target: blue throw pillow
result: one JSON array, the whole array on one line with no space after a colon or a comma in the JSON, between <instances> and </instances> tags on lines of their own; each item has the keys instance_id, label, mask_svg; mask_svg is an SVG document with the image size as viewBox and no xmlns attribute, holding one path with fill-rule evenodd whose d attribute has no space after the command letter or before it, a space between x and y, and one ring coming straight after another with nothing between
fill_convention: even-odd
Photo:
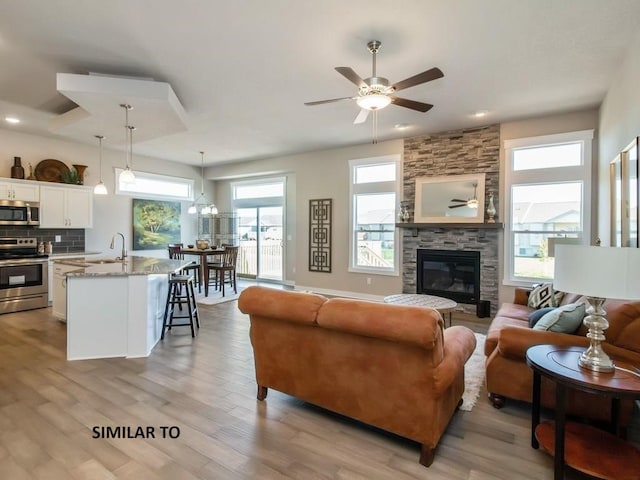
<instances>
[{"instance_id":1,"label":"blue throw pillow","mask_svg":"<svg viewBox=\"0 0 640 480\"><path fill-rule=\"evenodd\" d=\"M533 329L537 330L550 331L562 333L574 333L580 326L585 316L585 304L581 303L576 303L566 304L547 313L537 322Z\"/></svg>"},{"instance_id":2,"label":"blue throw pillow","mask_svg":"<svg viewBox=\"0 0 640 480\"><path fill-rule=\"evenodd\" d=\"M533 328L536 324L546 313L556 310L556 307L546 307L535 310L529 314L528 319L530 328Z\"/></svg>"}]
</instances>

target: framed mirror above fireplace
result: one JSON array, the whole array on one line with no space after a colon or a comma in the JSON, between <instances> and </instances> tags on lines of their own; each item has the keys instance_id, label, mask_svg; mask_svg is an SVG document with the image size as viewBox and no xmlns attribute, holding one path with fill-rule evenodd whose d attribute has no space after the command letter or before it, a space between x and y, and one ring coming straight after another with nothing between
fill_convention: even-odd
<instances>
[{"instance_id":1,"label":"framed mirror above fireplace","mask_svg":"<svg viewBox=\"0 0 640 480\"><path fill-rule=\"evenodd\" d=\"M420 177L416 178L414 218L414 223L483 223L485 207L485 173L448 176Z\"/></svg>"}]
</instances>

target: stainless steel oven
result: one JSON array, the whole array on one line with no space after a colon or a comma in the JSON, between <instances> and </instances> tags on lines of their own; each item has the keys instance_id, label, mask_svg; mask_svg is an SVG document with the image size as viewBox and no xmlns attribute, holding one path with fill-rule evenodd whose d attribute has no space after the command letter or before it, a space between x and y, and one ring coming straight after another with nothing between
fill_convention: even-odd
<instances>
[{"instance_id":1,"label":"stainless steel oven","mask_svg":"<svg viewBox=\"0 0 640 480\"><path fill-rule=\"evenodd\" d=\"M39 214L40 212L39 203L35 202L27 202L12 200L0 200L0 225L39 225Z\"/></svg>"},{"instance_id":2,"label":"stainless steel oven","mask_svg":"<svg viewBox=\"0 0 640 480\"><path fill-rule=\"evenodd\" d=\"M0 238L0 313L7 313L44 307L48 307L48 257L37 253L37 242L35 238L20 239L16 238Z\"/></svg>"}]
</instances>

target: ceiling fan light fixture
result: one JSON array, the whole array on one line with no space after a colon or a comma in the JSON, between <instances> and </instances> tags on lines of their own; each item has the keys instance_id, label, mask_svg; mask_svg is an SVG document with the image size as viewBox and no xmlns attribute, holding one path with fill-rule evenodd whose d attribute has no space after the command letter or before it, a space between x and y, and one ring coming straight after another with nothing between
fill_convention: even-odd
<instances>
[{"instance_id":1,"label":"ceiling fan light fixture","mask_svg":"<svg viewBox=\"0 0 640 480\"><path fill-rule=\"evenodd\" d=\"M363 96L358 97L356 101L359 107L368 110L379 110L388 106L391 102L391 98L387 95L376 93L371 93Z\"/></svg>"},{"instance_id":2,"label":"ceiling fan light fixture","mask_svg":"<svg viewBox=\"0 0 640 480\"><path fill-rule=\"evenodd\" d=\"M474 198L475 199L470 199L467 203L467 205L469 208L476 209L478 208L478 200Z\"/></svg>"}]
</instances>

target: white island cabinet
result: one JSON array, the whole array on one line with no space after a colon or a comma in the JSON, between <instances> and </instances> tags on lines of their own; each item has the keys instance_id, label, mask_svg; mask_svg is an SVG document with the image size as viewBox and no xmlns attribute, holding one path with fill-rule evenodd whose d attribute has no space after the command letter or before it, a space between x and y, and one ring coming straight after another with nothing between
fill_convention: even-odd
<instances>
[{"instance_id":1,"label":"white island cabinet","mask_svg":"<svg viewBox=\"0 0 640 480\"><path fill-rule=\"evenodd\" d=\"M78 267L66 273L67 308L67 360L73 360L118 357L147 357L160 338L165 304L168 287L168 276L184 267L189 261L131 256L124 262L107 259L85 259L57 260L58 264Z\"/></svg>"}]
</instances>

